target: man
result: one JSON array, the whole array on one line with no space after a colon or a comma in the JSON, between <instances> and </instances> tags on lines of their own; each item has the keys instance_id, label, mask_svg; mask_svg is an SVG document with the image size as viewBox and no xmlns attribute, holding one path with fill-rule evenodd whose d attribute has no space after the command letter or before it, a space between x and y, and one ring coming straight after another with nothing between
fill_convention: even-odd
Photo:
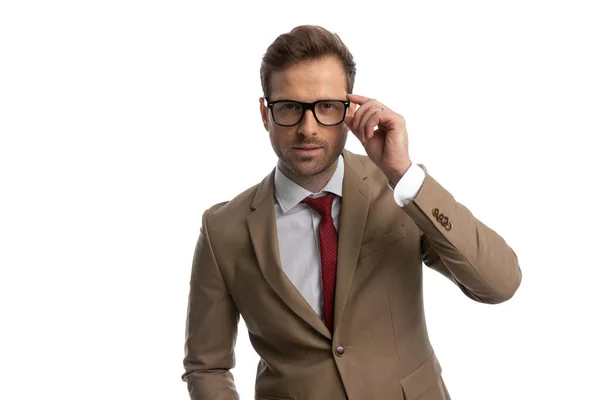
<instances>
[{"instance_id":1,"label":"man","mask_svg":"<svg viewBox=\"0 0 600 400\"><path fill-rule=\"evenodd\" d=\"M483 303L500 303L512 297L520 284L521 273L516 254L498 234L483 224L427 173L424 165L411 163L404 118L377 100L351 94L356 70L352 55L337 35L317 26L301 26L277 38L264 55L260 73L264 94L260 101L261 116L279 160L275 169L261 182L228 202L217 204L204 212L191 272L183 377L192 399L239 399L230 369L234 367L234 350L240 313L246 322L252 345L260 357L256 380L256 399L335 400L407 399L434 400L450 399L439 364L429 340L423 308L422 262L446 276L471 298ZM354 154L344 149L349 128L362 143L368 156Z\"/></svg>"}]
</instances>

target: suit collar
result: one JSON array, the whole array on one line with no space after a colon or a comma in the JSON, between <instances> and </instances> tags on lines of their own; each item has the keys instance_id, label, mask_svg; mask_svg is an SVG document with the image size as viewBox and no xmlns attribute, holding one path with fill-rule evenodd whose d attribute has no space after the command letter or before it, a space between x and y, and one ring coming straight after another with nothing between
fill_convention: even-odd
<instances>
[{"instance_id":1,"label":"suit collar","mask_svg":"<svg viewBox=\"0 0 600 400\"><path fill-rule=\"evenodd\" d=\"M343 185L343 199L340 214L340 224L338 236L338 250L334 313L334 330L340 323L341 318L345 315L344 311L354 274L362 241L370 203L370 195L366 170L358 156L344 149L343 155L346 167Z\"/></svg>"},{"instance_id":2,"label":"suit collar","mask_svg":"<svg viewBox=\"0 0 600 400\"><path fill-rule=\"evenodd\" d=\"M355 154L345 149L342 152L342 156L344 160L346 166L351 169L351 170L361 181L368 177L365 169L358 155ZM343 176L346 178L346 174Z\"/></svg>"},{"instance_id":3,"label":"suit collar","mask_svg":"<svg viewBox=\"0 0 600 400\"><path fill-rule=\"evenodd\" d=\"M275 168L271 173L260 183L252 203L253 212L247 218L248 227L251 241L261 273L273 290L290 309L322 335L331 339L331 335L326 326L286 275L281 265L278 245L276 221L274 207L274 184Z\"/></svg>"},{"instance_id":4,"label":"suit collar","mask_svg":"<svg viewBox=\"0 0 600 400\"><path fill-rule=\"evenodd\" d=\"M274 182L276 167L259 185L251 205L253 211L247 219L251 241L257 258L258 264L265 279L281 299L299 316L325 337L332 339L332 335L322 321L286 275L281 266L277 238L277 231L274 208L275 195ZM334 331L342 317L354 274L368 212L369 204L369 193L366 181L367 175L364 167L358 156L344 149L342 153L344 164L344 171L342 187L342 200L338 238L338 264L336 282L334 320Z\"/></svg>"}]
</instances>

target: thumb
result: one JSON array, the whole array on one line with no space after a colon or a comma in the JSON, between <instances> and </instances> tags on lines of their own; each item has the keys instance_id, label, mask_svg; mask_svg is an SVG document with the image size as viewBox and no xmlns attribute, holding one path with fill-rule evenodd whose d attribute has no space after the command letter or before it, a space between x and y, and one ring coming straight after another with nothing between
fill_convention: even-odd
<instances>
[{"instance_id":1,"label":"thumb","mask_svg":"<svg viewBox=\"0 0 600 400\"><path fill-rule=\"evenodd\" d=\"M344 119L345 124L352 130L354 122L354 118L353 116L347 115Z\"/></svg>"},{"instance_id":2,"label":"thumb","mask_svg":"<svg viewBox=\"0 0 600 400\"><path fill-rule=\"evenodd\" d=\"M353 126L354 122L354 118L351 116L346 116L344 120L345 124L347 125L350 130L358 140L362 143L364 143L364 138L360 136L354 131Z\"/></svg>"}]
</instances>

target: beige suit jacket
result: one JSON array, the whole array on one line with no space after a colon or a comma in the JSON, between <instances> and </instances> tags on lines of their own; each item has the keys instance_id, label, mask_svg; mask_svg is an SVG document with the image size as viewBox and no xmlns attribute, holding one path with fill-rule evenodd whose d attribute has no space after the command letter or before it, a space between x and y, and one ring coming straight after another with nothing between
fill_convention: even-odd
<instances>
[{"instance_id":1,"label":"beige suit jacket","mask_svg":"<svg viewBox=\"0 0 600 400\"><path fill-rule=\"evenodd\" d=\"M417 400L446 400L451 399L441 375L441 368L428 338L423 302L423 263L446 276L471 298L483 303L499 303L511 298L520 285L521 273L516 254L501 236L481 222L425 171L426 177L416 197L400 208L395 202L387 179L368 157L343 150L345 169L340 220L333 336L284 273L279 260L274 204L274 169L262 182L227 202L217 204L204 212L201 230L193 258L187 316L183 380L187 382L191 400L238 400L231 368L235 365L234 351L240 314L245 321L253 347L261 358L257 368L255 391L257 400Z\"/></svg>"}]
</instances>

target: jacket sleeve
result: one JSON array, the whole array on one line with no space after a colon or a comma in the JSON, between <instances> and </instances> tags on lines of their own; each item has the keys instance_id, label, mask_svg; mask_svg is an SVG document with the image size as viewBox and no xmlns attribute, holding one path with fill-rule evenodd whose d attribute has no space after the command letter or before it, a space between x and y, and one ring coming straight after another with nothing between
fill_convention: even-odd
<instances>
[{"instance_id":1,"label":"jacket sleeve","mask_svg":"<svg viewBox=\"0 0 600 400\"><path fill-rule=\"evenodd\" d=\"M520 285L522 275L516 254L500 235L473 216L465 206L457 202L451 194L429 175L423 165L419 164L427 174L415 198L405 202L403 208L412 218L419 228L422 260L427 266L441 273L455 283L470 298L479 302L493 304L504 302L512 297Z\"/></svg>"},{"instance_id":2,"label":"jacket sleeve","mask_svg":"<svg viewBox=\"0 0 600 400\"><path fill-rule=\"evenodd\" d=\"M235 355L234 350L237 337L237 330L239 319L239 313L233 300L228 291L213 252L209 234L207 219L207 211L202 216L202 226L193 257L186 319L185 354L183 362L185 372L181 378L187 382L190 399L195 400L240 400L236 390L233 376L230 371L235 365Z\"/></svg>"}]
</instances>

